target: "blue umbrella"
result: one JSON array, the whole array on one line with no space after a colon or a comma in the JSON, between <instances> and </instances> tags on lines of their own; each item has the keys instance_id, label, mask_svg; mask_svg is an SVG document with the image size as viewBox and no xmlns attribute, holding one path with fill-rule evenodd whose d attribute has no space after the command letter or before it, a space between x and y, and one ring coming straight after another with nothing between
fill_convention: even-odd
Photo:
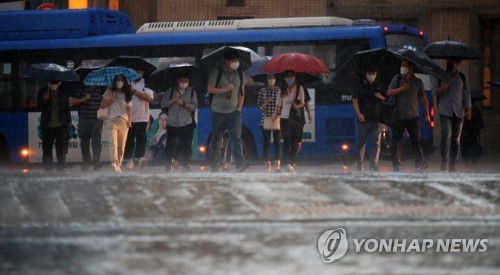
<instances>
[{"instance_id":1,"label":"blue umbrella","mask_svg":"<svg viewBox=\"0 0 500 275\"><path fill-rule=\"evenodd\" d=\"M500 87L500 79L498 80L487 82L494 86L496 87Z\"/></svg>"},{"instance_id":2,"label":"blue umbrella","mask_svg":"<svg viewBox=\"0 0 500 275\"><path fill-rule=\"evenodd\" d=\"M270 56L266 56L261 59L254 62L252 62L252 66L246 70L245 71L246 74L250 76L260 75L265 74L273 74L273 72L264 72L263 73L262 68L272 57Z\"/></svg>"},{"instance_id":3,"label":"blue umbrella","mask_svg":"<svg viewBox=\"0 0 500 275\"><path fill-rule=\"evenodd\" d=\"M83 82L85 86L110 86L112 83L115 76L120 74L125 76L129 83L142 77L142 76L132 69L124 67L104 67L104 68L92 71L85 78Z\"/></svg>"},{"instance_id":4,"label":"blue umbrella","mask_svg":"<svg viewBox=\"0 0 500 275\"><path fill-rule=\"evenodd\" d=\"M64 66L52 63L36 63L30 65L24 72L24 76L31 77L41 80L56 81L78 81L79 79L78 75L72 70Z\"/></svg>"}]
</instances>

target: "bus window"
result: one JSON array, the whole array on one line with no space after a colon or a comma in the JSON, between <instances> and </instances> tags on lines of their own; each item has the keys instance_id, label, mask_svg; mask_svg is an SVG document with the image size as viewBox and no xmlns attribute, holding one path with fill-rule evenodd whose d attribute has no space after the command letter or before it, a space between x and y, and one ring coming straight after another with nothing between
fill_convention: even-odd
<instances>
[{"instance_id":1,"label":"bus window","mask_svg":"<svg viewBox=\"0 0 500 275\"><path fill-rule=\"evenodd\" d=\"M416 51L422 51L425 46L423 37L417 36L415 35L403 34L390 33L385 35L387 47L388 50L392 50L394 51L403 48L410 49Z\"/></svg>"},{"instance_id":2,"label":"bus window","mask_svg":"<svg viewBox=\"0 0 500 275\"><path fill-rule=\"evenodd\" d=\"M0 109L4 110L12 108L12 95L11 97L12 91L12 64L10 63L0 63Z\"/></svg>"}]
</instances>

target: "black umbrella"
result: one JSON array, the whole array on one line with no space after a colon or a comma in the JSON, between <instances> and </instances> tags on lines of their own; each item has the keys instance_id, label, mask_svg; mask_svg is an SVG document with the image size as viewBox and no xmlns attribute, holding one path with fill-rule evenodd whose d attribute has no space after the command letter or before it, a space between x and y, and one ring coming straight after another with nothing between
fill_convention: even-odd
<instances>
[{"instance_id":1,"label":"black umbrella","mask_svg":"<svg viewBox=\"0 0 500 275\"><path fill-rule=\"evenodd\" d=\"M36 63L30 65L24 72L24 76L31 77L39 80L56 81L78 81L79 77L74 71L64 66L52 63Z\"/></svg>"},{"instance_id":2,"label":"black umbrella","mask_svg":"<svg viewBox=\"0 0 500 275\"><path fill-rule=\"evenodd\" d=\"M469 46L463 43L449 40L441 41L432 43L425 47L423 51L426 55L432 58L439 59L460 59L465 60L478 59L479 55Z\"/></svg>"},{"instance_id":3,"label":"black umbrella","mask_svg":"<svg viewBox=\"0 0 500 275\"><path fill-rule=\"evenodd\" d=\"M425 54L421 52L414 51L409 49L401 49L393 52L396 57L407 60L411 62L415 65L416 72L424 73L426 74L430 74L436 77L444 80L446 79L446 75L445 71L440 68L436 63Z\"/></svg>"},{"instance_id":4,"label":"black umbrella","mask_svg":"<svg viewBox=\"0 0 500 275\"><path fill-rule=\"evenodd\" d=\"M187 76L190 81L190 85L195 85L199 82L198 79L198 71L197 67L191 64L187 63L183 63L181 64L170 64L168 67L160 68L155 71L150 75L146 81L146 86L152 89L157 92L165 91L169 87L175 85L178 77L183 76Z\"/></svg>"},{"instance_id":5,"label":"black umbrella","mask_svg":"<svg viewBox=\"0 0 500 275\"><path fill-rule=\"evenodd\" d=\"M221 67L224 63L224 53L229 50L233 49L238 51L239 55L240 69L244 71L252 66L252 62L256 61L261 60L260 56L252 50L248 48L239 46L223 46L208 54L203 56L200 63L200 71L204 74L208 74L213 68Z\"/></svg>"},{"instance_id":6,"label":"black umbrella","mask_svg":"<svg viewBox=\"0 0 500 275\"><path fill-rule=\"evenodd\" d=\"M487 82L493 86L498 87L500 87L500 80L495 80L497 81L493 81Z\"/></svg>"},{"instance_id":7,"label":"black umbrella","mask_svg":"<svg viewBox=\"0 0 500 275\"><path fill-rule=\"evenodd\" d=\"M347 72L348 75L357 75L363 77L362 73L364 72L366 68L374 68L377 72L377 81L383 85L387 86L395 75L399 73L400 61L392 52L381 48L366 50L357 52L344 64L336 70Z\"/></svg>"},{"instance_id":8,"label":"black umbrella","mask_svg":"<svg viewBox=\"0 0 500 275\"><path fill-rule=\"evenodd\" d=\"M156 67L139 56L121 56L113 60L107 65L108 67L121 66L131 68L135 70L136 71L143 71L144 73L144 77L147 78L152 72L156 70Z\"/></svg>"}]
</instances>

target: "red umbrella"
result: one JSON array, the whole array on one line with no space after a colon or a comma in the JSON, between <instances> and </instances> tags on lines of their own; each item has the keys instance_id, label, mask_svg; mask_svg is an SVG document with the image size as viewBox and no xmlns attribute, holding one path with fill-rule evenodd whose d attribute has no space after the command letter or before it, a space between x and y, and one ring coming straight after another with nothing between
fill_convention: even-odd
<instances>
[{"instance_id":1,"label":"red umbrella","mask_svg":"<svg viewBox=\"0 0 500 275\"><path fill-rule=\"evenodd\" d=\"M262 70L265 72L282 72L288 70L292 70L299 73L317 74L324 73L329 73L330 71L322 61L313 56L307 54L299 53L286 53L274 56L271 60L264 65Z\"/></svg>"}]
</instances>

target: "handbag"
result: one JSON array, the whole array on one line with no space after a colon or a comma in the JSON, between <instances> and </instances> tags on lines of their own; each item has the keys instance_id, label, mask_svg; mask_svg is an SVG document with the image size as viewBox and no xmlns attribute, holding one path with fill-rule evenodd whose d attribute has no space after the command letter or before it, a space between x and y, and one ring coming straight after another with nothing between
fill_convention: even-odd
<instances>
[{"instance_id":1,"label":"handbag","mask_svg":"<svg viewBox=\"0 0 500 275\"><path fill-rule=\"evenodd\" d=\"M109 113L109 107L105 107L107 108L99 108L97 111L97 118L104 121L109 119L110 114Z\"/></svg>"},{"instance_id":2,"label":"handbag","mask_svg":"<svg viewBox=\"0 0 500 275\"><path fill-rule=\"evenodd\" d=\"M294 109L293 107L290 108L289 119L289 123L301 126L302 127L304 126L305 122L305 120L304 107L298 109ZM296 96L295 99L296 103L299 103L299 93L297 88Z\"/></svg>"},{"instance_id":3,"label":"handbag","mask_svg":"<svg viewBox=\"0 0 500 275\"><path fill-rule=\"evenodd\" d=\"M264 122L263 126L264 130L280 130L280 119L279 117L275 120L274 121L272 117L265 116L267 117L264 117Z\"/></svg>"},{"instance_id":4,"label":"handbag","mask_svg":"<svg viewBox=\"0 0 500 275\"><path fill-rule=\"evenodd\" d=\"M392 127L396 124L397 120L397 113L396 104L382 102L376 105L376 107L377 119L378 117L379 122L384 124L390 127Z\"/></svg>"}]
</instances>

